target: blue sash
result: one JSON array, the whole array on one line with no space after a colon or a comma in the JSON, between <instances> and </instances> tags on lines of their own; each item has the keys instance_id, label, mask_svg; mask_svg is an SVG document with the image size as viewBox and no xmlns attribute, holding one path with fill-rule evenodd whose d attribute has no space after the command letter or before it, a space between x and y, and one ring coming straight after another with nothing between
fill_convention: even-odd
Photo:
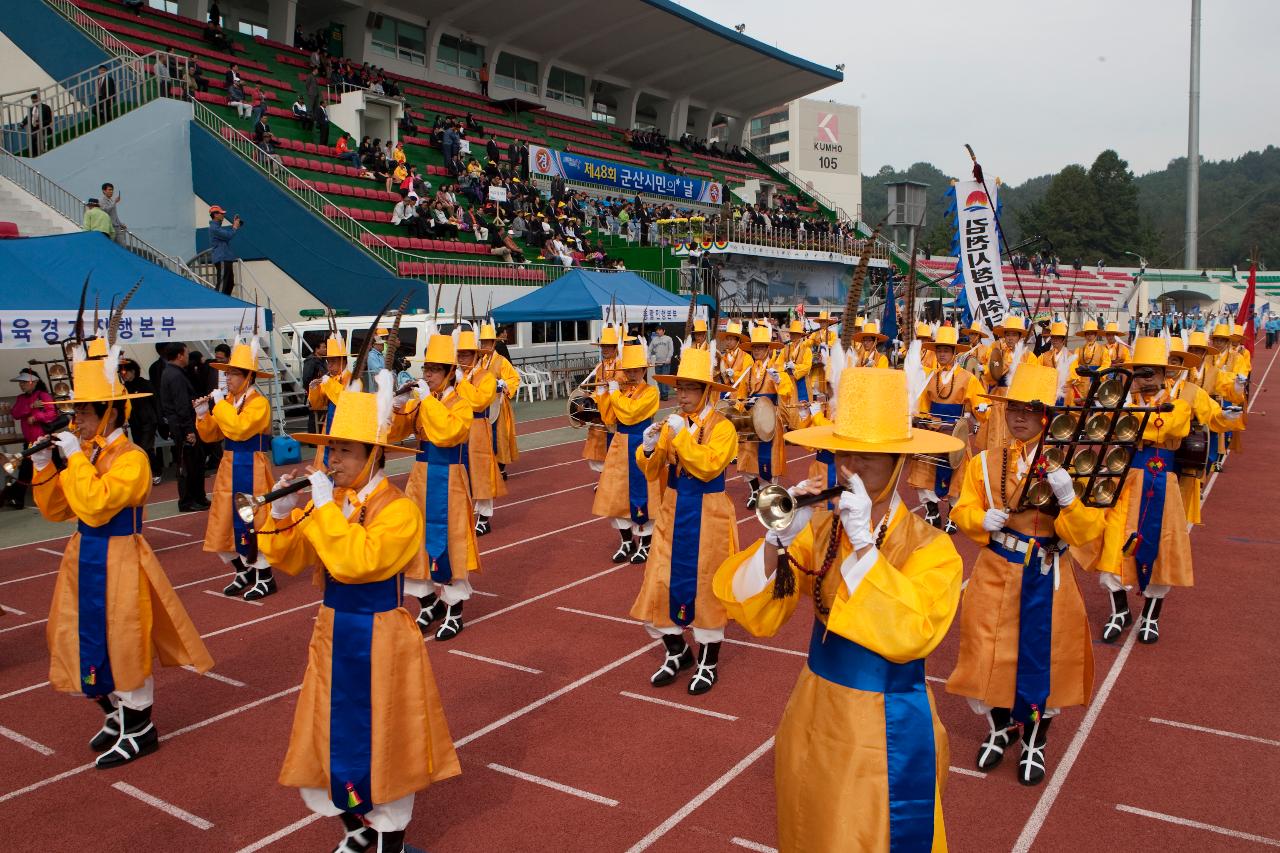
<instances>
[{"instance_id":1,"label":"blue sash","mask_svg":"<svg viewBox=\"0 0 1280 853\"><path fill-rule=\"evenodd\" d=\"M107 567L110 538L131 535L141 532L143 509L139 508L124 508L102 526L94 527L81 521L77 524L80 535L78 566L78 618L80 679L82 692L89 697L109 695L115 687L109 656L107 633Z\"/></svg>"},{"instance_id":2,"label":"blue sash","mask_svg":"<svg viewBox=\"0 0 1280 853\"><path fill-rule=\"evenodd\" d=\"M826 472L826 488L834 488L838 482L836 465L833 451L825 450L821 450L816 453L816 460L825 466ZM834 508L834 501L828 500L825 504L829 510Z\"/></svg>"},{"instance_id":3,"label":"blue sash","mask_svg":"<svg viewBox=\"0 0 1280 853\"><path fill-rule=\"evenodd\" d=\"M1033 548L1031 558L1024 563L1025 556L990 541L987 547L1011 565L1020 566L1022 571L1019 616L1019 631L1014 704L1012 710L1013 719L1031 725L1044 712L1051 689L1052 620L1054 592L1054 572L1042 573L1046 553L1042 548L1053 543L1053 537L1030 537L1005 527L1003 533L1024 542L1035 542L1042 547Z\"/></svg>"},{"instance_id":4,"label":"blue sash","mask_svg":"<svg viewBox=\"0 0 1280 853\"><path fill-rule=\"evenodd\" d=\"M425 526L424 547L430 567L431 578L435 583L446 584L452 580L451 562L448 545L450 466L465 463L467 447L465 443L445 449L423 440L415 459L426 464L426 475L424 479L424 520Z\"/></svg>"},{"instance_id":5,"label":"blue sash","mask_svg":"<svg viewBox=\"0 0 1280 853\"><path fill-rule=\"evenodd\" d=\"M1140 588L1144 593L1150 581L1159 552L1168 473L1177 473L1178 467L1172 451L1156 447L1145 447L1136 452L1131 462L1131 468L1142 470L1141 494L1138 514L1137 547L1134 555Z\"/></svg>"},{"instance_id":6,"label":"blue sash","mask_svg":"<svg viewBox=\"0 0 1280 853\"><path fill-rule=\"evenodd\" d=\"M331 801L339 809L358 814L367 814L373 807L371 788L372 723L371 717L372 638L375 613L397 609L402 595L402 575L381 581L363 584L345 584L325 575L324 605L334 610L330 705L329 764Z\"/></svg>"},{"instance_id":7,"label":"blue sash","mask_svg":"<svg viewBox=\"0 0 1280 853\"><path fill-rule=\"evenodd\" d=\"M759 478L766 481L772 481L773 477L772 464L773 440L765 441L760 439L756 444L757 461ZM779 396L775 394L754 394L751 398L766 398L776 405Z\"/></svg>"},{"instance_id":8,"label":"blue sash","mask_svg":"<svg viewBox=\"0 0 1280 853\"><path fill-rule=\"evenodd\" d=\"M894 853L931 850L934 833L936 758L932 718L926 686L923 659L897 664L833 632L827 632L824 623L814 620L808 659L809 670L821 678L848 688L883 694L889 804L889 849Z\"/></svg>"},{"instance_id":9,"label":"blue sash","mask_svg":"<svg viewBox=\"0 0 1280 853\"><path fill-rule=\"evenodd\" d=\"M336 407L332 401L327 402L327 413L325 422L324 435L330 434L335 413ZM329 454L329 447L326 445L323 451L323 462L325 467L328 468Z\"/></svg>"},{"instance_id":10,"label":"blue sash","mask_svg":"<svg viewBox=\"0 0 1280 853\"><path fill-rule=\"evenodd\" d=\"M643 443L643 434L646 428L652 424L652 418L647 418L633 425L618 424L618 431L627 436L627 458L628 500L631 521L636 524L644 524L650 520L647 503L648 499L648 484L647 479L636 462L636 451Z\"/></svg>"},{"instance_id":11,"label":"blue sash","mask_svg":"<svg viewBox=\"0 0 1280 853\"><path fill-rule=\"evenodd\" d=\"M688 626L694 619L697 593L703 498L706 494L722 493L726 485L723 472L706 483L683 470L678 476L674 464L668 470L668 487L677 491L671 545L669 589L669 614L675 625Z\"/></svg>"},{"instance_id":12,"label":"blue sash","mask_svg":"<svg viewBox=\"0 0 1280 853\"><path fill-rule=\"evenodd\" d=\"M248 527L236 511L234 500L236 494L243 493L254 494L254 452L270 452L271 435L263 434L241 441L223 440L224 451L232 454L231 467L232 475L231 501L235 551L242 557L253 561L257 556L256 538L252 543Z\"/></svg>"},{"instance_id":13,"label":"blue sash","mask_svg":"<svg viewBox=\"0 0 1280 853\"><path fill-rule=\"evenodd\" d=\"M934 491L940 498L945 498L949 490L954 471L948 464L938 464L935 468L935 482ZM963 414L964 408L963 404L951 404L935 402L930 402L930 410L932 414L945 416L953 424ZM946 455L941 455L941 459L946 459Z\"/></svg>"},{"instance_id":14,"label":"blue sash","mask_svg":"<svg viewBox=\"0 0 1280 853\"><path fill-rule=\"evenodd\" d=\"M797 392L797 399L800 401L808 401L809 397L807 387L807 377L808 376L795 380Z\"/></svg>"}]
</instances>

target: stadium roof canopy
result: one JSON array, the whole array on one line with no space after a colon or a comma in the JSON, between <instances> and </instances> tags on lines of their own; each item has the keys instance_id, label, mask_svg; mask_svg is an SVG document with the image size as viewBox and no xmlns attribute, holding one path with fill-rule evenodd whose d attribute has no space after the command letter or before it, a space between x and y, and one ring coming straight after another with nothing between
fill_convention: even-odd
<instances>
[{"instance_id":1,"label":"stadium roof canopy","mask_svg":"<svg viewBox=\"0 0 1280 853\"><path fill-rule=\"evenodd\" d=\"M489 43L591 70L594 78L673 97L688 97L707 106L749 116L762 107L799 98L843 80L843 73L793 55L695 13L669 0L399 0L395 2L431 19L432 23L459 29Z\"/></svg>"}]
</instances>

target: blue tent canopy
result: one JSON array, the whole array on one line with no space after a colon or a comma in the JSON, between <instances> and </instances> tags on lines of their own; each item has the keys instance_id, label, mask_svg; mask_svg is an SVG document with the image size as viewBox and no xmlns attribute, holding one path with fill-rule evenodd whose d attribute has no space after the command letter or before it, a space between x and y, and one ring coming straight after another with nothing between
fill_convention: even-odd
<instances>
[{"instance_id":1,"label":"blue tent canopy","mask_svg":"<svg viewBox=\"0 0 1280 853\"><path fill-rule=\"evenodd\" d=\"M502 324L526 321L589 320L602 318L602 309L614 304L621 306L645 306L659 308L687 308L688 301L653 284L632 271L603 272L574 269L557 280L526 295L493 310L493 320Z\"/></svg>"},{"instance_id":2,"label":"blue tent canopy","mask_svg":"<svg viewBox=\"0 0 1280 853\"><path fill-rule=\"evenodd\" d=\"M42 346L68 336L76 312L85 278L90 276L86 305L91 310L96 299L100 307L100 323L104 328L112 299L119 301L141 279L140 287L129 303L120 340L132 343L231 337L244 325L244 332L253 330L254 305L199 285L135 255L96 231L61 235L0 240L0 348ZM265 311L259 328L266 329Z\"/></svg>"}]
</instances>

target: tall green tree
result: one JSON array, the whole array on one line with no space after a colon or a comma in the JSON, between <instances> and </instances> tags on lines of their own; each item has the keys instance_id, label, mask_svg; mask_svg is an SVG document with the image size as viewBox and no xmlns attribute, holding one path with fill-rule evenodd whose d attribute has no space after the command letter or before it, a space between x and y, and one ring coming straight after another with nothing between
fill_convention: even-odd
<instances>
[{"instance_id":1,"label":"tall green tree","mask_svg":"<svg viewBox=\"0 0 1280 853\"><path fill-rule=\"evenodd\" d=\"M1104 223L1096 190L1088 172L1080 165L1069 165L1054 177L1034 216L1039 232L1051 240L1056 253L1066 266L1078 259L1084 264L1095 263Z\"/></svg>"},{"instance_id":2,"label":"tall green tree","mask_svg":"<svg viewBox=\"0 0 1280 853\"><path fill-rule=\"evenodd\" d=\"M1089 171L1102 221L1097 236L1097 244L1092 252L1110 263L1123 264L1126 257L1124 252L1137 252L1140 228L1137 185L1127 163L1114 150L1108 149L1097 156Z\"/></svg>"}]
</instances>

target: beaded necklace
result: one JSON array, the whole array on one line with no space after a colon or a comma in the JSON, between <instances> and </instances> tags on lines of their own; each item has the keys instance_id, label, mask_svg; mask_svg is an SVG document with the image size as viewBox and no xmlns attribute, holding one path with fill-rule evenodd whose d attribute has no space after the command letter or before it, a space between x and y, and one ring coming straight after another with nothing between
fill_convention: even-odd
<instances>
[{"instance_id":1,"label":"beaded necklace","mask_svg":"<svg viewBox=\"0 0 1280 853\"><path fill-rule=\"evenodd\" d=\"M800 567L806 574L814 575L813 594L815 608L820 615L827 616L830 612L830 608L824 605L822 599L822 583L834 564L840 541L843 537L843 526L837 515L832 515L831 529L822 566L815 573ZM883 544L890 521L896 508L896 502L892 502L878 528L874 546L878 551Z\"/></svg>"}]
</instances>

